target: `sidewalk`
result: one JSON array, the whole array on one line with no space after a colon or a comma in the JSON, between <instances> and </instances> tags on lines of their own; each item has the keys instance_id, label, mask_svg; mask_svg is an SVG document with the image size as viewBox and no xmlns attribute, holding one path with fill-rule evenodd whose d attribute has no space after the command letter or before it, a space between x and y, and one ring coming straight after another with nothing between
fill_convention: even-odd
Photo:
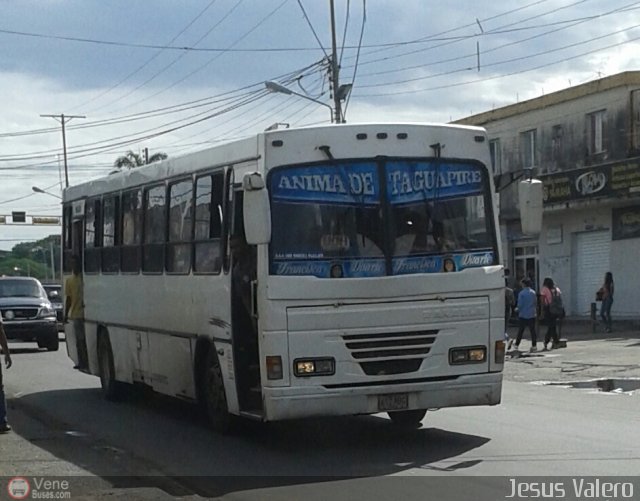
<instances>
[{"instance_id":1,"label":"sidewalk","mask_svg":"<svg viewBox=\"0 0 640 501\"><path fill-rule=\"evenodd\" d=\"M522 354L518 356L512 352L508 352L504 375L506 380L525 382L543 381L548 382L572 382L599 379L610 379L619 380L636 378L640 380L640 327L637 322L627 321L614 322L613 332L607 334L599 324L593 333L591 321L580 319L565 319L559 336L567 342L567 347L545 352L527 353L531 344L526 330L521 346ZM545 324L538 327L538 349L541 350L546 328ZM509 326L509 336L515 339L517 327Z\"/></svg>"}]
</instances>

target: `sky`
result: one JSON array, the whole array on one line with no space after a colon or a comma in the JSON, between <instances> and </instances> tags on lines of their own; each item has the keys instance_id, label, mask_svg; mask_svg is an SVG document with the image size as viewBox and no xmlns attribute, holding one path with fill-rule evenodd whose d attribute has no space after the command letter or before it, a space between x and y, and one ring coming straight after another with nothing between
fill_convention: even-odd
<instances>
[{"instance_id":1,"label":"sky","mask_svg":"<svg viewBox=\"0 0 640 501\"><path fill-rule=\"evenodd\" d=\"M174 157L254 134L277 122L298 126L330 123L330 108L301 97L268 92L263 82L273 80L315 100L331 105L326 58L331 55L330 0L109 0L0 0L0 217L16 210L39 216L61 214L59 198L64 181L60 114L65 114L69 183L75 184L109 174L115 159L129 151L163 152ZM335 0L336 39L341 83L354 85L344 106L347 122L397 121L447 122L622 72L640 69L640 2L617 0L525 0L515 1ZM21 241L32 241L60 231L55 227L0 225L0 250L8 250ZM47 191L47 195L32 192L33 185Z\"/></svg>"}]
</instances>

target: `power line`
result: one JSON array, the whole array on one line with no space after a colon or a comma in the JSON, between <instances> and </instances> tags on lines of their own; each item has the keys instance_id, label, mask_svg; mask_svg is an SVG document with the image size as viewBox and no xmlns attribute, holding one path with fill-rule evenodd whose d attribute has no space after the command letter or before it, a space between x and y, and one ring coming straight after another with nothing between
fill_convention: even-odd
<instances>
[{"instance_id":1,"label":"power line","mask_svg":"<svg viewBox=\"0 0 640 501\"><path fill-rule=\"evenodd\" d=\"M367 65L392 59L396 61L400 58L427 51L435 50L445 46L453 45L461 41L480 36L488 36L492 34L493 29L482 34L474 33L470 35L459 36L451 38L436 38L438 35L427 37L413 41L412 43L422 43L438 41L444 42L426 48L422 48L386 57L368 60L360 63L362 65ZM502 25L494 29L503 29L542 17L547 15L556 13L561 10L583 3L590 0L579 0L574 3L545 12L537 15ZM477 26L476 20L464 27ZM480 21L484 24L492 18L488 18ZM448 30L446 33L454 30Z\"/></svg>"},{"instance_id":2,"label":"power line","mask_svg":"<svg viewBox=\"0 0 640 501\"><path fill-rule=\"evenodd\" d=\"M564 62L565 62L609 49L617 47L640 40L640 36L614 44L577 54L566 58L543 64L523 70L514 71L509 73L463 82L453 83L449 83L444 85L421 89L416 89L405 91L401 91L373 94L361 94L362 97L381 97L393 95L410 94L425 92L480 83L493 80L530 72Z\"/></svg>"},{"instance_id":3,"label":"power line","mask_svg":"<svg viewBox=\"0 0 640 501\"><path fill-rule=\"evenodd\" d=\"M227 94L229 97L215 101L202 103L192 106L186 106L182 109L177 111L193 109L206 105L216 104L217 106L196 114L172 122L166 123L161 126L136 133L141 134L152 132L163 127L179 123L185 120L189 120L207 113L211 112L221 105L231 105L235 102L242 102L243 99L263 93L262 86L257 84L253 84L231 92L220 94L219 96ZM0 157L0 161L10 162L42 159L51 157L53 154L57 154L60 150L48 150L29 154L7 155ZM305 67L276 78L281 79L287 83L306 74L312 74L317 71L322 62L316 62ZM120 136L115 138L79 145L69 150L74 153L83 152L82 148L99 145L111 141L124 139L129 136ZM125 122L141 114L134 114L109 121L95 122L86 125L87 128L90 124L95 126L100 125L111 125ZM235 92L255 87L261 89L234 95L231 95ZM158 110L160 111L172 109L169 112L176 112L175 107L169 107ZM0 168L0 170L15 169L16 167ZM80 127L69 127L69 129L84 128L84 125ZM131 136L134 143L139 139Z\"/></svg>"},{"instance_id":4,"label":"power line","mask_svg":"<svg viewBox=\"0 0 640 501\"><path fill-rule=\"evenodd\" d=\"M638 28L640 24L639 24L613 32L597 37L592 37L587 41L582 41L567 45L550 49L533 54L517 57L492 63L484 64L485 68L529 59L572 48L584 45L588 43L615 35ZM359 87L366 88L381 87L425 80L442 76L450 75L450 74L469 71L472 67L466 67L427 76L374 84L362 85Z\"/></svg>"},{"instance_id":5,"label":"power line","mask_svg":"<svg viewBox=\"0 0 640 501\"><path fill-rule=\"evenodd\" d=\"M139 104L155 97L169 90L204 69L219 57L228 51L221 51L212 58L182 78L161 90L139 101L134 104ZM232 48L243 40L270 18L286 4L289 0L284 0L257 23L228 46L228 50Z\"/></svg>"},{"instance_id":6,"label":"power line","mask_svg":"<svg viewBox=\"0 0 640 501\"><path fill-rule=\"evenodd\" d=\"M358 46L360 47L363 39L365 26L366 22L366 0L363 0L363 8L361 28L360 33ZM354 70L352 80L352 87L355 83L359 61L360 49L358 49L354 66ZM351 93L348 94L344 111L346 115L346 113L351 97Z\"/></svg>"},{"instance_id":7,"label":"power line","mask_svg":"<svg viewBox=\"0 0 640 501\"><path fill-rule=\"evenodd\" d=\"M74 110L83 107L88 104L97 100L115 89L143 69L160 55L165 49L161 49L148 59L140 66L135 70L119 81L114 85L102 92L98 95L78 105L71 110ZM184 28L169 41L168 45L170 45L190 28L197 20L201 18L204 13L215 4L217 0L211 0L208 5L197 14ZM97 111L95 109L91 111Z\"/></svg>"},{"instance_id":8,"label":"power line","mask_svg":"<svg viewBox=\"0 0 640 501\"><path fill-rule=\"evenodd\" d=\"M297 0L297 2L299 6L302 11L304 17L314 36L320 48L323 52L325 57L329 59L329 56L318 36L307 14L303 5L302 4L301 0Z\"/></svg>"},{"instance_id":9,"label":"power line","mask_svg":"<svg viewBox=\"0 0 640 501\"><path fill-rule=\"evenodd\" d=\"M147 79L128 92L96 109L97 110L103 109L108 106L110 106L126 98L148 84L161 74L165 72L184 57L188 52L182 52L169 63L162 68ZM238 0L234 6L216 23L203 35L196 41L194 46L196 46L232 14L243 1L244 0Z\"/></svg>"}]
</instances>

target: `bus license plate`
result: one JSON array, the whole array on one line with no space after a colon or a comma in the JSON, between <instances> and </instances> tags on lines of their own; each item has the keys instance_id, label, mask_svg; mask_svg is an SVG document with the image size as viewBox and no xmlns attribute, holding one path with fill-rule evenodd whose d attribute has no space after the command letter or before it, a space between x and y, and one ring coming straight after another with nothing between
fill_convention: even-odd
<instances>
[{"instance_id":1,"label":"bus license plate","mask_svg":"<svg viewBox=\"0 0 640 501\"><path fill-rule=\"evenodd\" d=\"M397 394L378 395L378 411L388 411L403 410L408 408L408 394L404 393Z\"/></svg>"}]
</instances>

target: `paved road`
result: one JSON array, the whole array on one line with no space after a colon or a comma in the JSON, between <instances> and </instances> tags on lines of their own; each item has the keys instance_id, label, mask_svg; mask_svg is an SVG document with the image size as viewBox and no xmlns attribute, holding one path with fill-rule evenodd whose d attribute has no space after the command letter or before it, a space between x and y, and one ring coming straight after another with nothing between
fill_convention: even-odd
<instances>
[{"instance_id":1,"label":"paved road","mask_svg":"<svg viewBox=\"0 0 640 501\"><path fill-rule=\"evenodd\" d=\"M244 493L241 498L265 498L266 493L309 497L350 492L363 494L388 488L390 497L397 497L397 486L377 478L393 474L416 477L440 475L636 475L640 470L640 431L636 424L640 409L640 393L607 393L531 383L560 373L568 357L563 350L540 357L510 361L507 366L502 405L496 407L447 409L428 413L421 430L401 431L394 428L385 416L322 419L265 425L248 424L235 436L219 436L208 430L195 406L156 396L140 398L117 404L102 401L97 378L73 371L64 351L65 344L57 354L34 350L30 345L12 344L15 366L4 375L16 432L46 453L99 477L137 475L139 485L155 485L175 494L222 495L257 488L260 494ZM424 493L424 484L402 484L407 499L419 499ZM0 474L22 474L25 464L0 462ZM319 492L315 486L322 477L349 477L322 483ZM45 473L56 474L42 465Z\"/></svg>"}]
</instances>

